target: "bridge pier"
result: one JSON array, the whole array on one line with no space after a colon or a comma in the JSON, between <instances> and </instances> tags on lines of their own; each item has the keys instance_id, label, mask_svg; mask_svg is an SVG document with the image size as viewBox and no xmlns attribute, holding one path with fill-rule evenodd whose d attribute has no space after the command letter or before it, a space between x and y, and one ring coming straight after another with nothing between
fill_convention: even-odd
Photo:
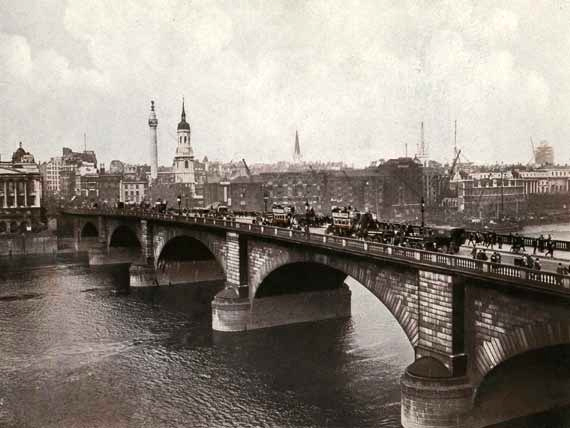
<instances>
[{"instance_id":1,"label":"bridge pier","mask_svg":"<svg viewBox=\"0 0 570 428\"><path fill-rule=\"evenodd\" d=\"M336 289L258 298L252 300L248 297L241 297L237 288L227 288L216 295L212 303L212 328L216 331L236 332L298 323L351 317L351 293L347 286Z\"/></svg>"},{"instance_id":2,"label":"bridge pier","mask_svg":"<svg viewBox=\"0 0 570 428\"><path fill-rule=\"evenodd\" d=\"M155 269L153 264L141 263L132 263L129 268L129 287L145 287L158 286Z\"/></svg>"},{"instance_id":3,"label":"bridge pier","mask_svg":"<svg viewBox=\"0 0 570 428\"><path fill-rule=\"evenodd\" d=\"M474 389L467 376L467 356L465 352L464 317L465 284L451 275L422 270L418 271L418 341L415 350L415 362L407 368L401 380L401 419L403 428L470 428L474 427L472 417Z\"/></svg>"},{"instance_id":4,"label":"bridge pier","mask_svg":"<svg viewBox=\"0 0 570 428\"><path fill-rule=\"evenodd\" d=\"M88 251L89 266L97 266L101 265L110 264L107 255L107 247L106 243L96 242Z\"/></svg>"},{"instance_id":5,"label":"bridge pier","mask_svg":"<svg viewBox=\"0 0 570 428\"><path fill-rule=\"evenodd\" d=\"M465 377L438 378L415 375L409 367L401 379L401 423L404 428L474 428L473 411L474 388Z\"/></svg>"}]
</instances>

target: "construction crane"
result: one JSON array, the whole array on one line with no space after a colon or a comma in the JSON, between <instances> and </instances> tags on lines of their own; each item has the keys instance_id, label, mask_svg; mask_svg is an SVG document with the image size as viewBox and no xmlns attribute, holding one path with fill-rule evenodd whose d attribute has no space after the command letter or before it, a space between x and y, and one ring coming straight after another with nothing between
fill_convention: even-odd
<instances>
[{"instance_id":1,"label":"construction crane","mask_svg":"<svg viewBox=\"0 0 570 428\"><path fill-rule=\"evenodd\" d=\"M530 140L532 151L532 157L529 163L533 164L535 163L536 155L536 151L532 137L531 135Z\"/></svg>"},{"instance_id":2,"label":"construction crane","mask_svg":"<svg viewBox=\"0 0 570 428\"><path fill-rule=\"evenodd\" d=\"M247 174L250 179L252 178L252 175L250 170L244 158L242 158L242 161L243 163Z\"/></svg>"},{"instance_id":3,"label":"construction crane","mask_svg":"<svg viewBox=\"0 0 570 428\"><path fill-rule=\"evenodd\" d=\"M453 177L457 163L461 154L461 149L455 151L455 157L448 172L441 182L442 186L444 190L439 193L438 203L442 203L444 197L449 195L449 184Z\"/></svg>"}]
</instances>

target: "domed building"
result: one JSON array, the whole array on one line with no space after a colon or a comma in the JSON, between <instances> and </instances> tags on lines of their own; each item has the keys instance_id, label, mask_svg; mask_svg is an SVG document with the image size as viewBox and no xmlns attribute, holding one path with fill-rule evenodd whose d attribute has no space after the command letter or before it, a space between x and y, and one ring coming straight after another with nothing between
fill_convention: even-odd
<instances>
[{"instance_id":1,"label":"domed building","mask_svg":"<svg viewBox=\"0 0 570 428\"><path fill-rule=\"evenodd\" d=\"M35 162L34 157L30 153L25 151L22 146L22 144L20 141L18 149L13 153L12 158L12 163L16 163L21 164L28 163L32 164Z\"/></svg>"},{"instance_id":2,"label":"domed building","mask_svg":"<svg viewBox=\"0 0 570 428\"><path fill-rule=\"evenodd\" d=\"M13 154L11 162L0 162L0 233L18 233L31 230L40 223L40 207L42 195L42 183L39 168L34 159L33 155L23 149L21 142L18 148Z\"/></svg>"}]
</instances>

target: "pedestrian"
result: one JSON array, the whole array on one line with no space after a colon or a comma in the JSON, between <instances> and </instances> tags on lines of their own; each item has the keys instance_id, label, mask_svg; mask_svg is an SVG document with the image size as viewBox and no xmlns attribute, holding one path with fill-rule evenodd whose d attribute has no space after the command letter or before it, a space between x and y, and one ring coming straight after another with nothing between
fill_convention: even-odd
<instances>
[{"instance_id":1,"label":"pedestrian","mask_svg":"<svg viewBox=\"0 0 570 428\"><path fill-rule=\"evenodd\" d=\"M477 258L477 248L474 244L471 252L471 254L474 260L475 259Z\"/></svg>"},{"instance_id":2,"label":"pedestrian","mask_svg":"<svg viewBox=\"0 0 570 428\"><path fill-rule=\"evenodd\" d=\"M562 263L558 263L558 265L556 269L556 273L561 275L564 274L564 266L563 268Z\"/></svg>"},{"instance_id":3,"label":"pedestrian","mask_svg":"<svg viewBox=\"0 0 570 428\"><path fill-rule=\"evenodd\" d=\"M544 251L544 238L542 234L541 234L538 239L538 248L541 253Z\"/></svg>"},{"instance_id":4,"label":"pedestrian","mask_svg":"<svg viewBox=\"0 0 570 428\"><path fill-rule=\"evenodd\" d=\"M502 250L503 248L503 235L499 235L498 239L497 237L497 242L499 245L499 250Z\"/></svg>"},{"instance_id":5,"label":"pedestrian","mask_svg":"<svg viewBox=\"0 0 570 428\"><path fill-rule=\"evenodd\" d=\"M535 270L536 270L540 271L541 270L541 266L539 258L538 257L535 259L534 266Z\"/></svg>"},{"instance_id":6,"label":"pedestrian","mask_svg":"<svg viewBox=\"0 0 570 428\"><path fill-rule=\"evenodd\" d=\"M548 240L546 245L547 247L547 249L546 256L550 255L552 259L553 257L554 246L552 242L552 241Z\"/></svg>"},{"instance_id":7,"label":"pedestrian","mask_svg":"<svg viewBox=\"0 0 570 428\"><path fill-rule=\"evenodd\" d=\"M533 255L536 255L537 247L537 239L533 239L532 241L533 249Z\"/></svg>"},{"instance_id":8,"label":"pedestrian","mask_svg":"<svg viewBox=\"0 0 570 428\"><path fill-rule=\"evenodd\" d=\"M488 260L488 256L486 254L485 250L481 249L477 254L477 259L479 260L486 261Z\"/></svg>"}]
</instances>

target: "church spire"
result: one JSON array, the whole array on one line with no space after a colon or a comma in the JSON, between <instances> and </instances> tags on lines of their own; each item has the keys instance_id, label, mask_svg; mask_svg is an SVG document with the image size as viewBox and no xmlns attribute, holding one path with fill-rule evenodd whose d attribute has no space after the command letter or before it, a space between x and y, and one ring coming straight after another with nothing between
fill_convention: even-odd
<instances>
[{"instance_id":1,"label":"church spire","mask_svg":"<svg viewBox=\"0 0 570 428\"><path fill-rule=\"evenodd\" d=\"M301 156L299 140L298 132L296 129L295 142L294 149L294 153L293 158L295 162L300 162L301 160Z\"/></svg>"},{"instance_id":2,"label":"church spire","mask_svg":"<svg viewBox=\"0 0 570 428\"><path fill-rule=\"evenodd\" d=\"M186 119L185 106L184 102L184 98L183 96L182 111L181 116L181 120L179 124L178 125L178 131L182 130L189 131L190 131L190 126L187 122Z\"/></svg>"}]
</instances>

